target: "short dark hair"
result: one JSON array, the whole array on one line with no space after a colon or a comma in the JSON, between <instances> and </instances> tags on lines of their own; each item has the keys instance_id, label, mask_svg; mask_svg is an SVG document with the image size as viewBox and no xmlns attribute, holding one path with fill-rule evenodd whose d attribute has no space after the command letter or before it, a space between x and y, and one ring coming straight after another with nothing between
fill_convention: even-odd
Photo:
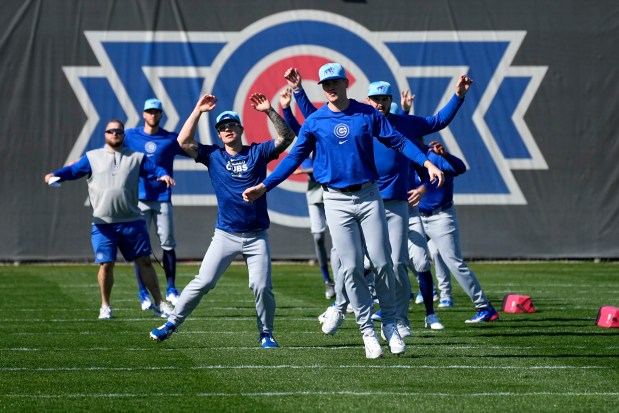
<instances>
[{"instance_id":1,"label":"short dark hair","mask_svg":"<svg viewBox=\"0 0 619 413\"><path fill-rule=\"evenodd\" d=\"M107 124L112 123L112 122L117 123L121 125L122 129L125 129L124 123L121 120L117 119L112 119L108 121Z\"/></svg>"}]
</instances>

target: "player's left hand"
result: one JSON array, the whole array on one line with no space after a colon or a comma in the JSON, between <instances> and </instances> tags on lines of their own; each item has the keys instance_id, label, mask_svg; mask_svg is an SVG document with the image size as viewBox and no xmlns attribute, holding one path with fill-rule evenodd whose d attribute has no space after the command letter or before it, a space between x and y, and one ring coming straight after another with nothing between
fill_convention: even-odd
<instances>
[{"instance_id":1,"label":"player's left hand","mask_svg":"<svg viewBox=\"0 0 619 413\"><path fill-rule=\"evenodd\" d=\"M167 175L166 175L157 179L157 181L165 182L166 183L166 187L169 188L174 185L175 185L175 180L171 177Z\"/></svg>"},{"instance_id":2,"label":"player's left hand","mask_svg":"<svg viewBox=\"0 0 619 413\"><path fill-rule=\"evenodd\" d=\"M249 203L251 204L252 203L263 195L267 190L266 186L262 183L258 185L248 188L243 192L242 196L244 201Z\"/></svg>"},{"instance_id":3,"label":"player's left hand","mask_svg":"<svg viewBox=\"0 0 619 413\"><path fill-rule=\"evenodd\" d=\"M252 93L249 98L252 103L251 102L251 107L256 110L262 112L267 112L271 107L270 101L267 98L264 94L258 93Z\"/></svg>"},{"instance_id":4,"label":"player's left hand","mask_svg":"<svg viewBox=\"0 0 619 413\"><path fill-rule=\"evenodd\" d=\"M463 98L467 93L470 87L470 86L473 82L474 81L464 74L462 74L459 79L456 88L456 95L461 98Z\"/></svg>"}]
</instances>

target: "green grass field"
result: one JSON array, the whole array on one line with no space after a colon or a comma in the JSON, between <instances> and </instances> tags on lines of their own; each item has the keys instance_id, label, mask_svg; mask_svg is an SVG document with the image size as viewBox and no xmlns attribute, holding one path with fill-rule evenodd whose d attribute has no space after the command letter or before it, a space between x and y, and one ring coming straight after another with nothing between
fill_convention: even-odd
<instances>
[{"instance_id":1,"label":"green grass field","mask_svg":"<svg viewBox=\"0 0 619 413\"><path fill-rule=\"evenodd\" d=\"M329 303L325 298L318 267L306 265L274 265L274 286L277 303L275 336L282 348L265 350L258 346L253 298L248 286L246 267L234 264L173 338L159 345L148 339L148 332L165 321L139 309L132 266L118 265L113 296L114 320L97 321L100 300L94 265L0 267L0 411L178 411L299 412L303 411L368 412L442 411L451 412L564 411L619 412L619 330L595 326L597 312L601 305L619 306L619 263L545 263L471 263L485 291L497 308L506 293L530 294L538 311L531 314L502 314L499 321L478 326L463 323L475 310L458 285L454 283L455 307L438 313L446 328L442 331L423 330L423 306L411 304L412 333L405 356L395 357L386 351L384 359L366 360L361 337L351 314L335 336L324 336L316 319ZM180 265L177 286L184 287L197 271L197 265Z\"/></svg>"}]
</instances>

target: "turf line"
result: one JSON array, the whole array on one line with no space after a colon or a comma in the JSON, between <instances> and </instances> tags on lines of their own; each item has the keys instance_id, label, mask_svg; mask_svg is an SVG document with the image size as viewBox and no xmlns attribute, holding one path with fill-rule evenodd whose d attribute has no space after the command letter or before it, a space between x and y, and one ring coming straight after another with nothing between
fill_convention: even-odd
<instances>
[{"instance_id":1,"label":"turf line","mask_svg":"<svg viewBox=\"0 0 619 413\"><path fill-rule=\"evenodd\" d=\"M382 365L239 365L235 366L231 365L208 365L204 366L178 367L174 366L114 367L52 367L48 368L8 367L4 367L0 368L0 372L51 372L74 371L146 371L169 370L228 370L232 369L243 370L249 370L254 369L258 370L297 369L303 370L322 369L326 368L333 369L445 369L449 370L454 369L489 370L567 370L610 369L613 367L605 366L567 366L563 365L557 366L485 366L463 365L450 365L444 366L422 365L418 366L406 365L394 365L390 366Z\"/></svg>"},{"instance_id":2,"label":"turf line","mask_svg":"<svg viewBox=\"0 0 619 413\"><path fill-rule=\"evenodd\" d=\"M586 397L614 397L619 396L619 392L522 392L518 393L512 392L458 393L400 392L383 392L379 391L373 392L347 391L299 391L297 392L252 392L226 393L222 392L202 393L157 393L147 394L143 393L137 394L120 394L116 393L108 394L93 394L83 393L61 394L0 394L0 398L48 399L61 398L103 398L107 399L120 398L176 397L275 397L298 396L334 396L338 395L357 396L367 396L371 397L380 396L403 396L426 397L465 397L469 398L492 397L516 397L541 396Z\"/></svg>"}]
</instances>

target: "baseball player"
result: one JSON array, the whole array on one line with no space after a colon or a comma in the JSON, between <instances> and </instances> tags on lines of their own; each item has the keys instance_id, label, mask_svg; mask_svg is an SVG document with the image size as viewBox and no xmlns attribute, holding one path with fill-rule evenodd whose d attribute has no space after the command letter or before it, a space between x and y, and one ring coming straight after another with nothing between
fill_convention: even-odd
<instances>
[{"instance_id":1,"label":"baseball player","mask_svg":"<svg viewBox=\"0 0 619 413\"><path fill-rule=\"evenodd\" d=\"M204 257L198 274L182 291L174 311L163 326L151 331L150 336L154 341L160 342L170 337L193 311L204 295L212 289L236 256L243 255L249 274L249 285L255 296L257 323L260 344L264 348L279 347L273 336L275 301L272 289L270 248L267 230L270 224L265 197L251 204L243 202L242 194L245 189L261 182L266 176L268 162L276 159L292 142L295 136L293 131L272 107L265 95L255 93L250 96L251 105L255 110L265 113L273 124L278 136L273 140L247 146L242 143L243 127L237 112L225 111L216 118L216 128L224 146L200 144L193 139L201 115L214 109L218 99L209 93L201 97L179 134L178 143L194 160L207 166L218 202L218 213L214 236Z\"/></svg>"},{"instance_id":2,"label":"baseball player","mask_svg":"<svg viewBox=\"0 0 619 413\"><path fill-rule=\"evenodd\" d=\"M244 191L243 198L248 202L254 202L285 179L314 151L314 177L323 186L326 215L333 243L339 255L344 275L346 291L363 337L367 358L377 358L384 355L371 319L372 301L364 275L363 263L365 234L365 246L376 271L375 287L383 314L382 330L393 354L405 353L406 346L399 334L395 321L395 278L391 261L384 207L376 182L378 175L374 161L374 138L403 153L410 159L427 168L431 179L442 183L443 175L412 142L393 129L385 117L369 106L347 97L348 80L342 66L337 63L328 63L319 68L319 80L328 103L306 118L298 137L296 145L271 174L261 183ZM298 72L292 67L284 76L289 77Z\"/></svg>"},{"instance_id":3,"label":"baseball player","mask_svg":"<svg viewBox=\"0 0 619 413\"><path fill-rule=\"evenodd\" d=\"M468 323L490 322L498 319L499 315L487 299L475 275L464 262L460 246L459 231L455 208L453 202L453 185L454 177L466 172L466 167L462 160L447 152L439 142L430 142L427 151L428 157L434 161L445 173L445 185L439 188L434 185L423 186L426 192L419 205L419 210L426 234L435 244L446 265L475 305L477 312L472 318L464 322Z\"/></svg>"},{"instance_id":4,"label":"baseball player","mask_svg":"<svg viewBox=\"0 0 619 413\"><path fill-rule=\"evenodd\" d=\"M375 160L380 177L378 182L386 209L389 234L396 277L396 295L397 321L400 335L406 337L411 335L408 314L411 288L407 270L409 235L409 204L416 205L419 201L419 194L415 191L407 192L411 188L409 178L410 162L400 154L388 148L377 145L375 149ZM382 81L372 82L369 87L367 102L387 117L391 125L402 134L412 139L416 136L422 136L439 131L449 124L462 104L472 82L467 76L462 75L458 82L455 93L447 104L435 116L425 117L400 115L389 113L393 99L390 83ZM419 219L419 227L415 227L418 234L414 239L415 255L410 255L425 291L426 283L430 286L430 298L426 304L425 326L434 329L444 328L434 311L431 295L432 277L425 235ZM412 213L419 218L414 208Z\"/></svg>"},{"instance_id":5,"label":"baseball player","mask_svg":"<svg viewBox=\"0 0 619 413\"><path fill-rule=\"evenodd\" d=\"M152 307L154 314L166 317L171 313L170 307L163 301L155 271L150 259L151 247L147 228L138 207L138 187L140 178L149 179L156 179L168 187L175 183L165 169L157 166L141 153L124 146L124 124L118 120L112 120L107 123L105 134L105 144L103 148L89 151L76 162L46 175L45 182L49 184L51 179L55 177L60 178L59 182L76 179L88 175L89 200L93 209L92 235L91 239L95 257L95 262L99 263L98 278L102 301L98 319L109 319L113 317L110 298L114 280L114 268L118 248L127 261L134 261L139 268L142 280L154 298L156 305Z\"/></svg>"},{"instance_id":6,"label":"baseball player","mask_svg":"<svg viewBox=\"0 0 619 413\"><path fill-rule=\"evenodd\" d=\"M157 181L148 180L141 178L139 188L139 207L145 219L148 228L154 223L163 253L162 264L167 282L166 299L175 306L178 298L178 292L175 285L176 271L176 260L173 218L173 208L171 202L171 189ZM125 145L133 150L143 152L153 162L167 171L168 175L173 177L173 163L176 155L187 156L177 143L177 133L167 131L159 126L163 115L161 102L157 99L149 99L145 101L143 110L144 126L125 130ZM135 266L138 285L138 295L143 310L149 309L152 305L149 294L141 280L138 266Z\"/></svg>"},{"instance_id":7,"label":"baseball player","mask_svg":"<svg viewBox=\"0 0 619 413\"><path fill-rule=\"evenodd\" d=\"M293 174L297 174L302 173L307 174L308 184L306 196L310 221L310 230L313 237L316 256L322 273L325 289L325 295L326 299L332 299L335 295L334 283L329 273L327 252L325 247L327 226L324 207L322 186L313 178L313 169L312 158L308 157L301 165L301 169L294 172ZM288 87L280 96L280 104L285 120L297 136L301 126L294 116L290 107L291 97L291 91Z\"/></svg>"},{"instance_id":8,"label":"baseball player","mask_svg":"<svg viewBox=\"0 0 619 413\"><path fill-rule=\"evenodd\" d=\"M403 338L411 336L410 323L408 317L411 286L407 270L409 258L407 244L409 240L409 202L416 205L419 201L419 196L416 191L407 192L410 187L409 172L411 163L405 156L382 145L376 145L374 149L375 162L379 175L378 184L385 207L392 258L396 280L396 320L398 331ZM396 130L409 137L424 135L438 131L446 127L456 114L463 101L472 81L463 75L460 79L453 97L435 116L426 117L398 115L391 113L392 97L391 84L381 81L371 83L369 87L367 103L386 116L389 122ZM417 271L431 286L432 280L425 236L416 208L414 212L420 225L416 229L420 234L415 239L415 247L420 253L410 256L416 260ZM425 326L434 329L442 329L443 327L434 311L431 299L426 307ZM307 106L310 102L302 91L296 95L301 107ZM331 324L332 320L340 320L340 317L331 317L327 314L323 327ZM371 317L379 322L382 317L382 310ZM327 310L333 313L342 309Z\"/></svg>"}]
</instances>

